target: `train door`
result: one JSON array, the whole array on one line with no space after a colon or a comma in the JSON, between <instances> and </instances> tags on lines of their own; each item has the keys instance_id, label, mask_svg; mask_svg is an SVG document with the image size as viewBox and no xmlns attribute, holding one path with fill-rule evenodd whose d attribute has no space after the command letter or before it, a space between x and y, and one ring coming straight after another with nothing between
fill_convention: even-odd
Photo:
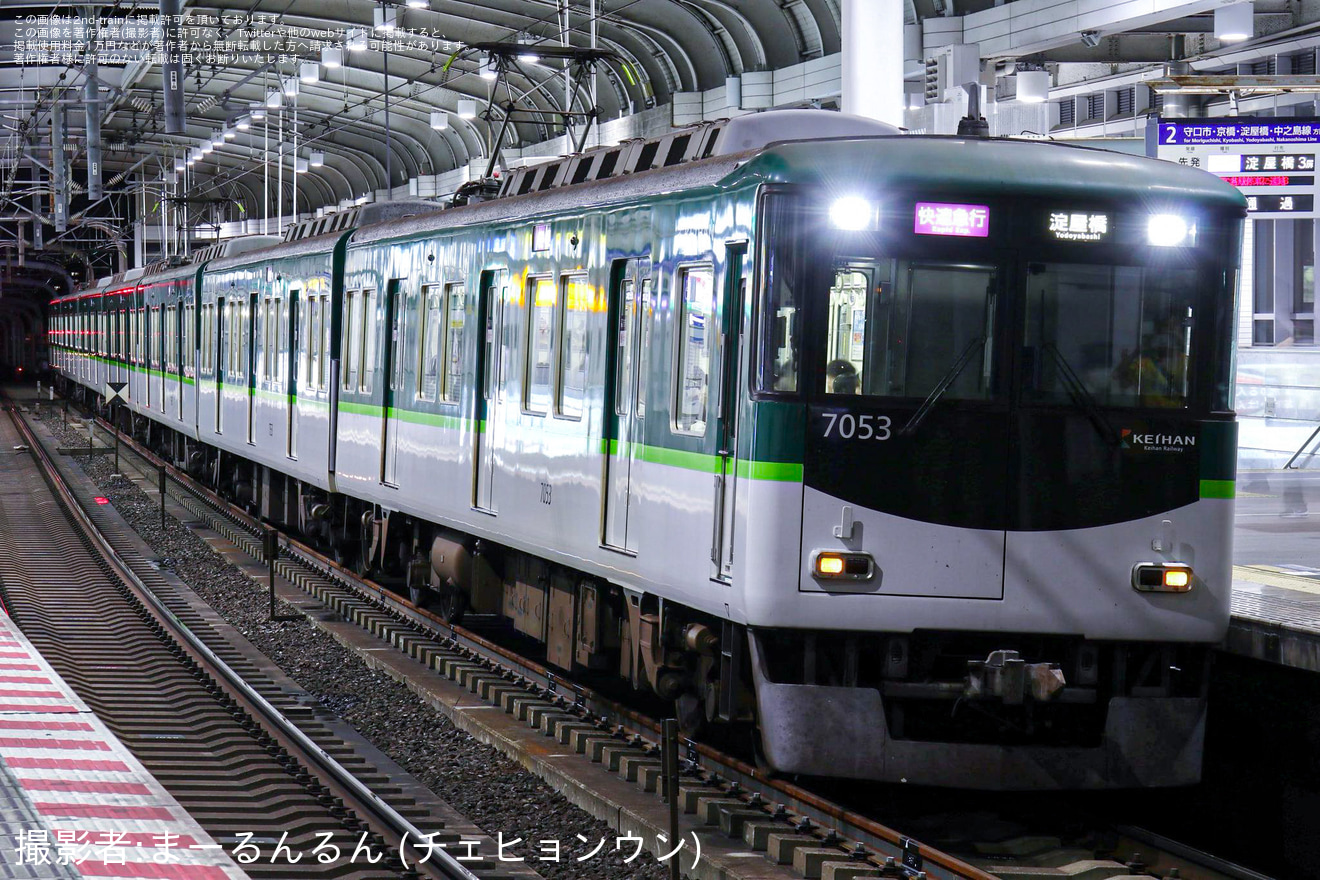
<instances>
[{"instance_id":1,"label":"train door","mask_svg":"<svg viewBox=\"0 0 1320 880\"><path fill-rule=\"evenodd\" d=\"M715 503L711 557L715 579L726 580L731 577L735 544L735 523L737 488L737 436L739 403L742 398L740 381L746 371L739 367L743 313L746 291L746 274L743 267L748 247L745 242L727 243L725 255L725 283L721 321L716 353L720 363L718 393L716 398L717 466L715 476Z\"/></svg>"},{"instance_id":2,"label":"train door","mask_svg":"<svg viewBox=\"0 0 1320 880\"><path fill-rule=\"evenodd\" d=\"M144 407L149 410L152 405L151 373L154 362L155 353L152 347L153 333L153 308L145 303L145 294L144 297L144 305L141 311L142 317L141 329L142 343L141 348L142 356L141 361L143 369L142 376L144 391Z\"/></svg>"},{"instance_id":3,"label":"train door","mask_svg":"<svg viewBox=\"0 0 1320 880\"><path fill-rule=\"evenodd\" d=\"M643 422L644 418L642 357L644 352L643 335L651 285L649 261L623 260L616 262L612 274L612 311L615 316L612 327L613 381L610 389L612 401L606 420L603 545L627 552L636 552L636 539L629 534L632 479L637 456L643 441Z\"/></svg>"},{"instance_id":4,"label":"train door","mask_svg":"<svg viewBox=\"0 0 1320 880\"><path fill-rule=\"evenodd\" d=\"M174 309L175 325L172 329L174 344L174 359L176 371L177 391L176 399L177 403L176 417L181 420L184 416L185 378L185 360L187 356L185 345L187 338L184 333L186 308L182 297Z\"/></svg>"},{"instance_id":5,"label":"train door","mask_svg":"<svg viewBox=\"0 0 1320 880\"><path fill-rule=\"evenodd\" d=\"M286 374L287 426L286 430L287 444L286 454L290 458L296 458L298 425L298 409L297 400L299 384L298 366L300 362L299 346L302 341L299 331L300 311L300 291L290 290L286 301L287 305L286 327L287 331Z\"/></svg>"},{"instance_id":6,"label":"train door","mask_svg":"<svg viewBox=\"0 0 1320 880\"><path fill-rule=\"evenodd\" d=\"M480 289L481 322L485 329L484 338L479 341L474 439L475 445L474 508L493 514L497 512L493 488L496 455L503 436L504 407L506 394L504 382L512 353L510 343L512 330L509 320L508 273L504 270L495 270L482 273Z\"/></svg>"},{"instance_id":7,"label":"train door","mask_svg":"<svg viewBox=\"0 0 1320 880\"><path fill-rule=\"evenodd\" d=\"M397 486L398 421L396 399L401 394L403 387L403 366L406 360L403 352L404 340L404 313L400 281L394 278L387 286L385 305L385 325L388 335L385 342L382 364L383 404L382 408L381 465L381 481L386 485Z\"/></svg>"},{"instance_id":8,"label":"train door","mask_svg":"<svg viewBox=\"0 0 1320 880\"><path fill-rule=\"evenodd\" d=\"M216 303L216 354L214 363L215 375L215 433L222 433L223 391L227 360L227 338L228 300L221 296Z\"/></svg>"},{"instance_id":9,"label":"train door","mask_svg":"<svg viewBox=\"0 0 1320 880\"><path fill-rule=\"evenodd\" d=\"M162 305L155 308L155 320L153 324L154 340L154 349L158 371L157 382L158 394L157 398L162 415L167 412L166 385L167 359L165 345L167 332L165 324L166 308Z\"/></svg>"},{"instance_id":10,"label":"train door","mask_svg":"<svg viewBox=\"0 0 1320 880\"><path fill-rule=\"evenodd\" d=\"M242 342L241 356L247 370L246 396L247 442L255 445L255 410L257 375L257 325L259 309L258 294L251 293L240 325L244 327L245 337Z\"/></svg>"}]
</instances>

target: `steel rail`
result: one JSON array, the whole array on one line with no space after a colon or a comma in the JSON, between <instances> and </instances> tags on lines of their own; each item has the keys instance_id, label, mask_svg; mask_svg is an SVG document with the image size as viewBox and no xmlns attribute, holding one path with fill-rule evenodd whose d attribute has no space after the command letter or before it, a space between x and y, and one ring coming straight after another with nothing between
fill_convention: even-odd
<instances>
[{"instance_id":1,"label":"steel rail","mask_svg":"<svg viewBox=\"0 0 1320 880\"><path fill-rule=\"evenodd\" d=\"M80 527L115 571L135 592L173 636L201 658L231 687L256 709L266 723L274 727L339 787L351 794L361 808L405 845L410 840L425 841L427 836L318 745L215 653L155 595L122 558L107 538L93 522L58 470L44 447L7 397L4 406L28 446L44 477ZM424 863L428 873L436 873L447 880L481 880L444 849L436 846L430 853L439 858L438 864ZM423 868L422 864L409 865L405 858L404 867Z\"/></svg>"}]
</instances>

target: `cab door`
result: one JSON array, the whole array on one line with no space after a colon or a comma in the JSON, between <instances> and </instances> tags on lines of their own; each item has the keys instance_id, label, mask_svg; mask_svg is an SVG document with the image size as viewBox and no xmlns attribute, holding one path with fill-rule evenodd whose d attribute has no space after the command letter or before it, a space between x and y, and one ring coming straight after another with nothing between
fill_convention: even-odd
<instances>
[{"instance_id":1,"label":"cab door","mask_svg":"<svg viewBox=\"0 0 1320 880\"><path fill-rule=\"evenodd\" d=\"M500 269L483 272L481 277L479 306L484 334L478 345L477 389L473 427L474 457L474 483L473 504L475 509L492 514L497 513L496 499L493 491L497 456L504 433L506 397L505 382L513 355L507 270Z\"/></svg>"},{"instance_id":2,"label":"cab door","mask_svg":"<svg viewBox=\"0 0 1320 880\"><path fill-rule=\"evenodd\" d=\"M843 260L816 270L815 289L828 291L812 308L808 333L811 343L805 452L801 590L951 598L1002 599L1007 525L1010 421L1003 362L1005 322L1001 307L1007 271L992 253L979 260L971 253L965 260L913 259ZM827 577L816 565L821 553L857 553L858 568Z\"/></svg>"},{"instance_id":3,"label":"cab door","mask_svg":"<svg viewBox=\"0 0 1320 880\"><path fill-rule=\"evenodd\" d=\"M629 553L636 552L636 535L630 535L629 528L633 474L643 440L644 408L642 388L645 380L642 368L644 349L643 338L651 285L649 260L617 260L612 274L611 311L614 316L611 344L613 369L603 446L605 474L603 500L603 545Z\"/></svg>"},{"instance_id":4,"label":"cab door","mask_svg":"<svg viewBox=\"0 0 1320 880\"><path fill-rule=\"evenodd\" d=\"M716 501L711 556L714 569L713 576L718 580L728 580L732 574L735 545L735 525L738 475L737 447L738 433L738 409L742 396L742 378L747 372L740 367L742 320L746 289L744 261L747 253L747 245L744 241L726 244L725 259L725 277L717 355L719 359L719 386L715 419L717 435Z\"/></svg>"}]
</instances>

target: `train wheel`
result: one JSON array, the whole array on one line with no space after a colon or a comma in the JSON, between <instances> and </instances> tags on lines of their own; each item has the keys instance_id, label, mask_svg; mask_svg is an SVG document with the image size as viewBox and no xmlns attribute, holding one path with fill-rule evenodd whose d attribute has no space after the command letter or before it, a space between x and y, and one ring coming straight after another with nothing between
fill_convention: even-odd
<instances>
[{"instance_id":1,"label":"train wheel","mask_svg":"<svg viewBox=\"0 0 1320 880\"><path fill-rule=\"evenodd\" d=\"M436 611L442 619L449 623L456 624L460 623L468 607L468 596L460 587L445 584L439 592L438 601L436 605Z\"/></svg>"}]
</instances>

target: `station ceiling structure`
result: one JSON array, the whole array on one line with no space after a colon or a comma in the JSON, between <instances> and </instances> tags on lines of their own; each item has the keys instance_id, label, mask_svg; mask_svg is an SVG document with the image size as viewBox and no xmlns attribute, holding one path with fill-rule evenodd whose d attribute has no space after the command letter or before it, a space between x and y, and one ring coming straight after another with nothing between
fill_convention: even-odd
<instances>
[{"instance_id":1,"label":"station ceiling structure","mask_svg":"<svg viewBox=\"0 0 1320 880\"><path fill-rule=\"evenodd\" d=\"M850 4L898 4L905 31L906 123L916 130L947 131L963 110L960 85L970 77L986 87L993 133L1053 136L1138 135L1152 113L1202 113L1206 104L1261 101L1314 103L1297 77L1315 79L1315 51L1320 42L1320 0L1262 0L1240 5L1201 0L696 0L321 0L95 0L74 4L5 0L0 10L0 305L27 291L37 298L215 236L277 230L291 220L377 198L440 198L483 173L493 154L504 167L689 123L772 107L839 106L843 66L865 61L843 57L842 26ZM1171 75L1253 76L1252 89L1220 84L1208 94L1185 95ZM181 16L176 41L158 27L160 14ZM163 64L166 45L182 47L175 65ZM1292 78L1288 89L1270 89L1269 76ZM1250 33L1227 34L1230 19Z\"/></svg>"}]
</instances>

